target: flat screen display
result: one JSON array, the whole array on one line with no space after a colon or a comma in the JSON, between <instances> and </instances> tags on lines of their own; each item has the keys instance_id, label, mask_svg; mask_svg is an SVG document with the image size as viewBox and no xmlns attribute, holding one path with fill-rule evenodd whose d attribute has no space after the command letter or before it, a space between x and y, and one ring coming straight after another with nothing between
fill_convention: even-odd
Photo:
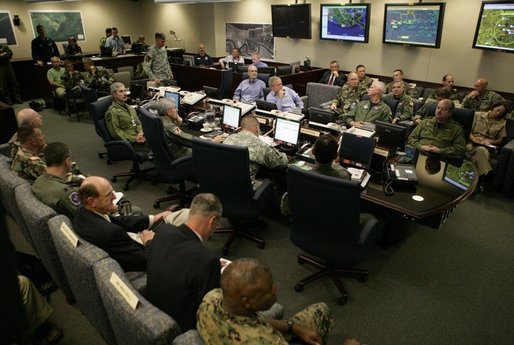
<instances>
[{"instance_id":1,"label":"flat screen display","mask_svg":"<svg viewBox=\"0 0 514 345\"><path fill-rule=\"evenodd\" d=\"M374 138L363 137L346 132L342 134L340 146L339 150L340 162L343 165L348 165L357 167L363 169L369 169L372 159L376 142Z\"/></svg>"},{"instance_id":2,"label":"flat screen display","mask_svg":"<svg viewBox=\"0 0 514 345\"><path fill-rule=\"evenodd\" d=\"M222 121L223 125L224 128L235 129L237 129L240 125L241 112L241 108L228 105L224 105L223 108L223 117Z\"/></svg>"},{"instance_id":3,"label":"flat screen display","mask_svg":"<svg viewBox=\"0 0 514 345\"><path fill-rule=\"evenodd\" d=\"M443 3L422 3L418 4L385 4L383 39L383 43L388 43L426 47L439 48L440 46L445 4Z\"/></svg>"},{"instance_id":4,"label":"flat screen display","mask_svg":"<svg viewBox=\"0 0 514 345\"><path fill-rule=\"evenodd\" d=\"M274 139L277 141L281 141L290 146L295 146L298 144L298 140L300 131L300 122L294 121L289 120L277 117L276 122Z\"/></svg>"},{"instance_id":5,"label":"flat screen display","mask_svg":"<svg viewBox=\"0 0 514 345\"><path fill-rule=\"evenodd\" d=\"M473 181L475 173L471 161L464 161L462 165L459 167L454 166L450 164L446 164L446 170L444 176L444 181L445 181L458 188L463 190L467 190L471 185Z\"/></svg>"},{"instance_id":6,"label":"flat screen display","mask_svg":"<svg viewBox=\"0 0 514 345\"><path fill-rule=\"evenodd\" d=\"M272 17L272 29L274 37L298 38L301 39L311 39L312 35L311 30L311 4L297 4L295 5L271 5Z\"/></svg>"},{"instance_id":7,"label":"flat screen display","mask_svg":"<svg viewBox=\"0 0 514 345\"><path fill-rule=\"evenodd\" d=\"M375 127L376 135L380 144L391 145L394 149L398 149L401 151L405 150L407 127L386 122L380 121L375 121Z\"/></svg>"},{"instance_id":8,"label":"flat screen display","mask_svg":"<svg viewBox=\"0 0 514 345\"><path fill-rule=\"evenodd\" d=\"M349 41L367 43L369 38L369 30L370 4L320 4L320 39Z\"/></svg>"},{"instance_id":9,"label":"flat screen display","mask_svg":"<svg viewBox=\"0 0 514 345\"><path fill-rule=\"evenodd\" d=\"M176 92L170 91L165 91L165 98L166 98L170 99L174 101L177 108L180 108L180 94Z\"/></svg>"},{"instance_id":10,"label":"flat screen display","mask_svg":"<svg viewBox=\"0 0 514 345\"><path fill-rule=\"evenodd\" d=\"M514 2L482 2L481 10L478 20L474 39L473 48L500 51L514 53Z\"/></svg>"}]
</instances>

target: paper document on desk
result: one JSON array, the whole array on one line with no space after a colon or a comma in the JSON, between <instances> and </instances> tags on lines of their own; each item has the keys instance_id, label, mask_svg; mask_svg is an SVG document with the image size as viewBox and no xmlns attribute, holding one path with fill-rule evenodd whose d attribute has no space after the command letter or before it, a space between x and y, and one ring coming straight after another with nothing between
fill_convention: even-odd
<instances>
[{"instance_id":1,"label":"paper document on desk","mask_svg":"<svg viewBox=\"0 0 514 345\"><path fill-rule=\"evenodd\" d=\"M186 94L183 97L181 102L189 105L193 105L200 101L201 100L207 96L204 94L199 93L195 92L190 92Z\"/></svg>"},{"instance_id":2,"label":"paper document on desk","mask_svg":"<svg viewBox=\"0 0 514 345\"><path fill-rule=\"evenodd\" d=\"M234 104L230 104L228 105L233 105L242 109L241 115L243 116L245 115L255 108L255 105L242 102L237 102Z\"/></svg>"},{"instance_id":3,"label":"paper document on desk","mask_svg":"<svg viewBox=\"0 0 514 345\"><path fill-rule=\"evenodd\" d=\"M346 132L356 135L364 137L369 137L367 138L373 137L373 136L375 133L375 131L371 131L363 129L357 128L358 127L353 127L349 129Z\"/></svg>"},{"instance_id":4,"label":"paper document on desk","mask_svg":"<svg viewBox=\"0 0 514 345\"><path fill-rule=\"evenodd\" d=\"M297 121L301 121L304 117L304 115L302 114L298 114L287 112L277 112L275 113L277 117L281 117L290 120Z\"/></svg>"},{"instance_id":5,"label":"paper document on desk","mask_svg":"<svg viewBox=\"0 0 514 345\"><path fill-rule=\"evenodd\" d=\"M350 167L346 169L351 175L351 180L360 182L361 187L365 188L370 178L370 174L368 174L366 170L362 169L354 168Z\"/></svg>"}]
</instances>

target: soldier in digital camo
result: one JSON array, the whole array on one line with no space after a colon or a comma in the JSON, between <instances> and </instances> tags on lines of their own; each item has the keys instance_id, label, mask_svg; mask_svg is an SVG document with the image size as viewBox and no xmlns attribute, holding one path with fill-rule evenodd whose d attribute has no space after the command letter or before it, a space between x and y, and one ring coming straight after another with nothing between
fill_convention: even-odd
<instances>
[{"instance_id":1,"label":"soldier in digital camo","mask_svg":"<svg viewBox=\"0 0 514 345\"><path fill-rule=\"evenodd\" d=\"M170 65L168 61L167 53L165 46L166 39L164 34L157 32L155 35L155 39L156 43L148 49L143 62L143 67L144 71L151 81L155 81L156 85L164 84L165 85L171 85L171 81L173 76Z\"/></svg>"}]
</instances>

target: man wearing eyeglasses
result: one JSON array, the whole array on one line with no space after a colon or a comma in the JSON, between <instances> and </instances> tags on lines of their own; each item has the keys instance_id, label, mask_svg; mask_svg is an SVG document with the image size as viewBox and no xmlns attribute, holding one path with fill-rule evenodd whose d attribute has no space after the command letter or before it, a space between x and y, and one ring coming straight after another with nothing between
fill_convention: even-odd
<instances>
[{"instance_id":1,"label":"man wearing eyeglasses","mask_svg":"<svg viewBox=\"0 0 514 345\"><path fill-rule=\"evenodd\" d=\"M434 117L423 120L414 130L409 137L408 144L421 151L438 154L452 158L463 158L466 150L465 146L466 144L462 127L457 122L452 119L452 115L454 108L454 103L449 99L442 99L437 104L436 111Z\"/></svg>"},{"instance_id":2,"label":"man wearing eyeglasses","mask_svg":"<svg viewBox=\"0 0 514 345\"><path fill-rule=\"evenodd\" d=\"M169 63L165 45L166 41L166 38L164 34L160 32L155 32L155 44L148 49L143 62L143 68L150 80L155 82L158 87L161 83L165 85L171 85L171 80L173 80L173 74Z\"/></svg>"}]
</instances>

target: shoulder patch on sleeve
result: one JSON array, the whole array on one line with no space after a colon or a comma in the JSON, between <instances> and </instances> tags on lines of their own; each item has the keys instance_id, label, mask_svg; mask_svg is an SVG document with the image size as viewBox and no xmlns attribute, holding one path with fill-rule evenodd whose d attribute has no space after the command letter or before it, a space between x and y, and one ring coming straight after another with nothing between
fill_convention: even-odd
<instances>
[{"instance_id":1,"label":"shoulder patch on sleeve","mask_svg":"<svg viewBox=\"0 0 514 345\"><path fill-rule=\"evenodd\" d=\"M68 196L68 197L72 203L73 204L77 206L80 205L80 199L77 192L75 191Z\"/></svg>"}]
</instances>

